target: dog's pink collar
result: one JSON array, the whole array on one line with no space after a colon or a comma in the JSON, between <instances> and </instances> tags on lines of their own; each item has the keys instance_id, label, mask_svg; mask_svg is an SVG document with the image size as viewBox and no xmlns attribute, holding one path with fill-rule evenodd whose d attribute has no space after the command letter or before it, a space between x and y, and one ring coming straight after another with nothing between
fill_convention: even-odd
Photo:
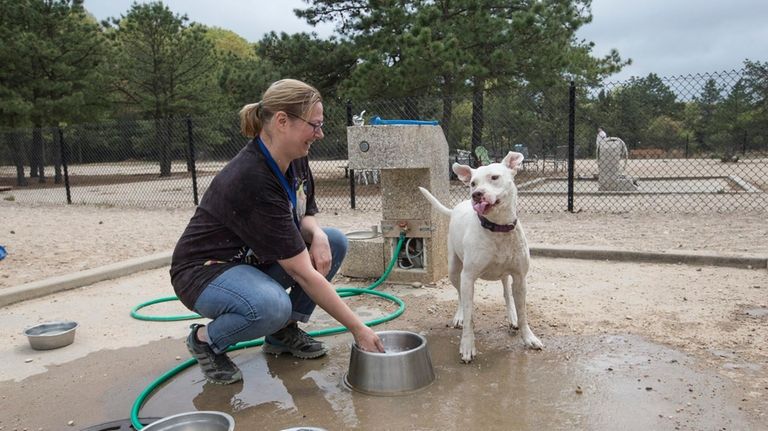
<instances>
[{"instance_id":1,"label":"dog's pink collar","mask_svg":"<svg viewBox=\"0 0 768 431\"><path fill-rule=\"evenodd\" d=\"M500 225L492 222L486 218L479 214L478 215L479 219L482 227L489 230L493 232L509 232L515 229L517 221L517 219L511 224L504 225Z\"/></svg>"}]
</instances>

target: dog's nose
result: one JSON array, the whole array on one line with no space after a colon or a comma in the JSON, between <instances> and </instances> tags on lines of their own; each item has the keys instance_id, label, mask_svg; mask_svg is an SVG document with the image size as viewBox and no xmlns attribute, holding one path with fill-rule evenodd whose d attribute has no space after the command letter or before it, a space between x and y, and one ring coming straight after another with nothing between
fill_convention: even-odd
<instances>
[{"instance_id":1,"label":"dog's nose","mask_svg":"<svg viewBox=\"0 0 768 431\"><path fill-rule=\"evenodd\" d=\"M475 200L479 200L483 197L484 193L481 191L476 191L472 193L472 198Z\"/></svg>"}]
</instances>

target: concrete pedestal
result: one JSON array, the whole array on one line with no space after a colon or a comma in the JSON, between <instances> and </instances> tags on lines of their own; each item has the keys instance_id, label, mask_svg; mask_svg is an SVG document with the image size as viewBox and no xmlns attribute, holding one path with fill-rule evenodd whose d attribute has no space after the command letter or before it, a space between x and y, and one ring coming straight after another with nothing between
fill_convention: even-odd
<instances>
[{"instance_id":1,"label":"concrete pedestal","mask_svg":"<svg viewBox=\"0 0 768 431\"><path fill-rule=\"evenodd\" d=\"M374 126L352 126L347 128L350 169L377 169L381 171L382 215L381 227L382 235L382 254L385 265L390 261L401 232L414 241L422 244L421 268L404 269L396 265L387 282L400 283L420 282L431 283L447 276L447 236L448 218L437 212L419 192L418 186L426 188L444 203L448 201L449 180L448 167L448 146L440 126L426 125L378 125ZM364 266L371 267L376 263L372 260L361 260L359 268L355 263L359 258L348 256L349 264L341 268L344 275L370 273ZM360 247L360 254L365 255L372 252L361 250L372 246L354 244L355 248Z\"/></svg>"}]
</instances>

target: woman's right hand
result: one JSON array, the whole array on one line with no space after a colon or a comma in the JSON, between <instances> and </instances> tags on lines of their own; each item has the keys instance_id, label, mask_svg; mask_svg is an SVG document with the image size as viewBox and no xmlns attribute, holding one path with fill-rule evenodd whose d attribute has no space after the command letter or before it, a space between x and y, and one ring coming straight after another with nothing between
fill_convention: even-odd
<instances>
[{"instance_id":1,"label":"woman's right hand","mask_svg":"<svg viewBox=\"0 0 768 431\"><path fill-rule=\"evenodd\" d=\"M364 325L362 328L354 332L353 333L356 345L363 351L384 353L384 347L383 343L377 334L370 328Z\"/></svg>"}]
</instances>

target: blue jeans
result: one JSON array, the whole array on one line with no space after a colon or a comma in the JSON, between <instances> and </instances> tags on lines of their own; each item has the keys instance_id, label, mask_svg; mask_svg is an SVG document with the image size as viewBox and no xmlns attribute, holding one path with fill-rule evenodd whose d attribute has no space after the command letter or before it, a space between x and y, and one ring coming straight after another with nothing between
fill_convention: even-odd
<instances>
[{"instance_id":1,"label":"blue jeans","mask_svg":"<svg viewBox=\"0 0 768 431\"><path fill-rule=\"evenodd\" d=\"M277 262L265 267L258 268L247 264L238 265L227 270L215 278L203 291L195 303L194 311L204 317L212 319L208 326L208 334L212 349L217 353L222 353L230 346L243 341L248 341L271 334L281 329L291 320L307 322L316 305L296 281L289 276ZM326 277L330 281L338 270L347 252L348 240L342 232L333 228L322 228L328 237L332 255L332 262L330 270Z\"/></svg>"}]
</instances>

